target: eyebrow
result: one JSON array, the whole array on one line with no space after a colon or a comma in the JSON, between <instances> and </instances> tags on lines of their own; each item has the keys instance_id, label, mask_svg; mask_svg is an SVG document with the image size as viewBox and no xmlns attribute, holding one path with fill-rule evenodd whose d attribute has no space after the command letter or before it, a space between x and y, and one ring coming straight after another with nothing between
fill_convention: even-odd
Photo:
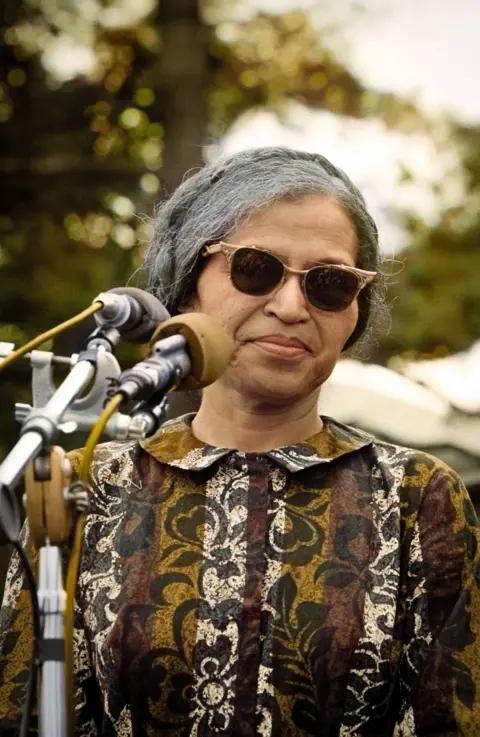
<instances>
[{"instance_id":1,"label":"eyebrow","mask_svg":"<svg viewBox=\"0 0 480 737\"><path fill-rule=\"evenodd\" d=\"M345 263L345 261L340 258L333 256L329 256L319 261L306 260L306 263L314 265L322 264L341 265L351 265Z\"/></svg>"}]
</instances>

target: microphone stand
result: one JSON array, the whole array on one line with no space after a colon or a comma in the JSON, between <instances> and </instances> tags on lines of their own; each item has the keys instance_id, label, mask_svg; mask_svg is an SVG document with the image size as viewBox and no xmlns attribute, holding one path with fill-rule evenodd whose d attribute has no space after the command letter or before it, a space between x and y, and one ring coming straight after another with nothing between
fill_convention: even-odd
<instances>
[{"instance_id":1,"label":"microphone stand","mask_svg":"<svg viewBox=\"0 0 480 737\"><path fill-rule=\"evenodd\" d=\"M25 472L26 506L32 540L39 553L38 595L42 635L36 649L38 661L42 668L40 699L40 734L61 737L66 734L67 718L66 710L64 638L64 621L66 597L62 582L61 550L59 546L67 542L72 524L72 516L69 504L68 489L71 476L71 467L62 448L50 447L48 455L40 454Z\"/></svg>"},{"instance_id":2,"label":"microphone stand","mask_svg":"<svg viewBox=\"0 0 480 737\"><path fill-rule=\"evenodd\" d=\"M98 329L89 337L86 348L79 356L76 364L67 377L44 407L32 411L24 423L19 440L0 467L0 492L7 492L11 501L13 487L31 461L37 459L26 475L26 497L27 517L31 526L33 542L39 550L39 571L38 590L41 618L41 636L37 651L42 671L40 694L40 737L64 737L67 733L67 722L65 690L64 621L66 595L62 581L61 550L58 546L68 540L71 519L69 505L73 501L82 504L82 498L69 494L65 484L71 473L63 449L50 447L58 433L58 427L66 411L94 376L97 362L104 351L113 351L121 336L116 329L104 330ZM0 519L10 541L16 541L19 535L18 510L6 505L3 493L0 497Z\"/></svg>"}]
</instances>

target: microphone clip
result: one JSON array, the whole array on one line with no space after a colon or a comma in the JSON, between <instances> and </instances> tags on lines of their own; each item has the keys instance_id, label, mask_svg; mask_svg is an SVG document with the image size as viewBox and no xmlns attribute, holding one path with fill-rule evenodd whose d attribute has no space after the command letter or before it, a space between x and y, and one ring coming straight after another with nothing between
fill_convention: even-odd
<instances>
[{"instance_id":1,"label":"microphone clip","mask_svg":"<svg viewBox=\"0 0 480 737\"><path fill-rule=\"evenodd\" d=\"M96 358L96 370L90 390L86 395L76 399L63 416L59 428L65 435L76 431L89 431L108 402L117 390L121 369L115 356L107 351L98 351ZM45 351L31 351L30 358L32 373L32 404L15 403L15 419L23 424L33 419L36 413L47 405L56 392L53 376L54 353ZM145 429L140 417L133 417L117 412L111 418L105 427L105 433L113 439L120 441L145 437ZM70 362L72 367L78 360L78 355L73 354Z\"/></svg>"}]
</instances>

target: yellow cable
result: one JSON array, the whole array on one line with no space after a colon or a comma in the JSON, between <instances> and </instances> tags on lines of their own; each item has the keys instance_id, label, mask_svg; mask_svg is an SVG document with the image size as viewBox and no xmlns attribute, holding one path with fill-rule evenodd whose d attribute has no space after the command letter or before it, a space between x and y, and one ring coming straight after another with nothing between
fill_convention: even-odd
<instances>
[{"instance_id":1,"label":"yellow cable","mask_svg":"<svg viewBox=\"0 0 480 737\"><path fill-rule=\"evenodd\" d=\"M24 355L31 350L33 350L43 343L59 334L70 327L74 326L103 308L103 303L100 301L95 301L92 305L68 320L45 332L39 335L21 347L15 350L7 356L4 360L0 362L0 372L16 360Z\"/></svg>"},{"instance_id":2,"label":"yellow cable","mask_svg":"<svg viewBox=\"0 0 480 737\"><path fill-rule=\"evenodd\" d=\"M79 473L80 480L87 484L89 471L94 451L108 421L120 405L124 400L123 394L115 394L110 400L98 418L96 423L91 431L84 449L81 467Z\"/></svg>"},{"instance_id":3,"label":"yellow cable","mask_svg":"<svg viewBox=\"0 0 480 737\"><path fill-rule=\"evenodd\" d=\"M66 589L65 628L64 632L65 640L65 659L68 737L74 737L75 731L75 694L73 660L73 641L75 596L78 573L80 565L86 513L78 514L76 521L74 539L67 574ZM82 457L82 461L79 473L79 480L88 483L89 471L95 448L102 434L107 423L124 399L123 395L117 394L112 397L99 417L88 438Z\"/></svg>"}]
</instances>

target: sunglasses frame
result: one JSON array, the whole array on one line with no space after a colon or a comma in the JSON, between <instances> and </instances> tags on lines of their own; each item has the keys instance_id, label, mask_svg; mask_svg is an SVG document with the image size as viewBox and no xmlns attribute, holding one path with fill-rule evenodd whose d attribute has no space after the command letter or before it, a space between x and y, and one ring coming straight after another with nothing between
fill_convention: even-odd
<instances>
[{"instance_id":1,"label":"sunglasses frame","mask_svg":"<svg viewBox=\"0 0 480 737\"><path fill-rule=\"evenodd\" d=\"M232 279L231 270L232 262L234 255L237 250L245 248L262 252L267 254L281 263L283 267L283 274L281 279L267 294L271 293L276 289L284 284L287 274L303 275L302 284L302 289L305 296L309 303L317 309L325 309L317 307L312 303L307 294L305 288L306 276L309 272L319 267L326 268L336 271L347 271L354 274L357 279L357 289L350 303L344 308L326 310L329 311L341 311L351 305L363 288L374 280L378 272L368 271L345 265L325 263L320 262L309 269L301 270L294 269L285 264L281 258L267 250L256 246L236 245L221 241L218 243L207 246L203 249L202 254L205 257L221 252L226 257L229 268L229 276L236 289L238 289Z\"/></svg>"}]
</instances>

